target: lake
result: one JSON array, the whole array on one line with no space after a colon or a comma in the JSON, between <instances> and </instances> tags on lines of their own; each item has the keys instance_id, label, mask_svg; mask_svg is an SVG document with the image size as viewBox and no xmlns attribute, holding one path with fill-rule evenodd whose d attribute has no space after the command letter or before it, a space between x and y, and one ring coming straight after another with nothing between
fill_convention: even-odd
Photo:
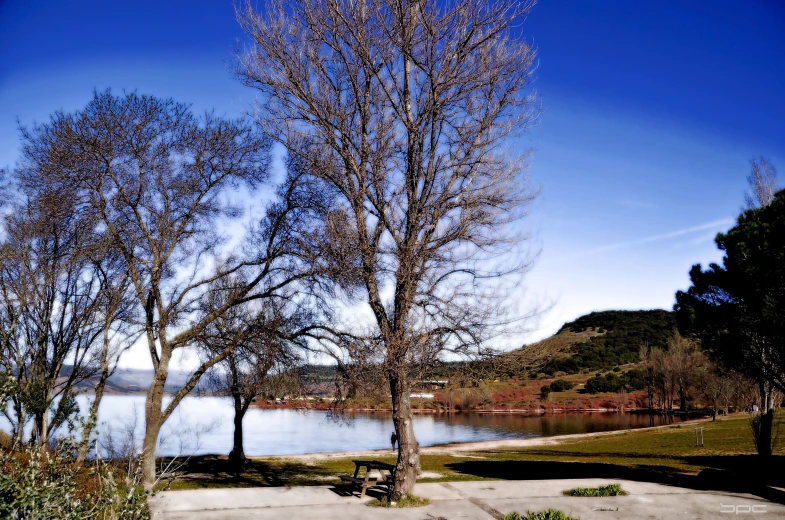
<instances>
[{"instance_id":1,"label":"lake","mask_svg":"<svg viewBox=\"0 0 785 520\"><path fill-rule=\"evenodd\" d=\"M390 448L389 440L393 427L390 413L349 413L337 418L324 411L303 411L283 409L263 410L250 408L244 421L246 455L251 456L356 451ZM541 415L464 413L416 415L414 419L415 435L422 446L461 442L514 439L639 428L682 420L671 416L651 416L640 414L585 412ZM159 455L166 456L206 454L227 454L231 449L233 425L233 410L230 399L215 397L186 397L164 427L160 441ZM100 441L104 446L108 443L118 446L132 442L138 445L143 433L145 396L141 395L112 395L104 397L99 408L99 423ZM86 410L88 397L83 395L78 397L81 408ZM0 428L8 430L7 423L0 422Z\"/></svg>"}]
</instances>

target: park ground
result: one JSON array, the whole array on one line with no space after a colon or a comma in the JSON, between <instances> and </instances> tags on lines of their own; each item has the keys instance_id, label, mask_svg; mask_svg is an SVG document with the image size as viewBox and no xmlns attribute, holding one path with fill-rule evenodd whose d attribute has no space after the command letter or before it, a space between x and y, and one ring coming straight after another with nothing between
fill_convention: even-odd
<instances>
[{"instance_id":1,"label":"park ground","mask_svg":"<svg viewBox=\"0 0 785 520\"><path fill-rule=\"evenodd\" d=\"M429 500L429 505L404 509L369 507L364 503L373 499L361 500L355 496L346 496L327 486L216 489L163 492L149 499L154 520L181 520L288 519L352 520L356 519L445 520L501 520L511 512L539 511L554 508L581 520L610 519L702 519L726 517L731 511L748 517L776 518L785 516L785 506L771 502L751 494L690 489L669 485L614 479L559 479L554 480L418 483L415 488L416 494ZM616 482L629 494L625 496L599 497L565 497L562 492L577 487L593 487Z\"/></svg>"},{"instance_id":2,"label":"park ground","mask_svg":"<svg viewBox=\"0 0 785 520\"><path fill-rule=\"evenodd\" d=\"M431 499L432 504L405 514L390 510L391 518L494 518L482 506L501 513L554 507L582 518L634 518L648 510L657 512L654 518L672 518L677 512L687 518L723 517L719 507L733 498L740 505L766 505L769 512L785 516L785 451L779 446L768 460L756 456L747 414L738 414L712 421L702 420L646 429L545 438L473 443L424 448L421 456L422 470L415 492ZM392 449L368 452L252 458L243 472L233 472L224 456L196 457L184 462L164 491L151 499L151 507L157 518L189 518L184 510L206 499L219 514L200 518L241 518L261 505L301 505L319 518L371 518L368 508L339 483L338 475L353 472L355 458L371 458L393 463L396 458ZM603 484L619 481L630 493L628 497L585 498L563 497L560 492L587 482ZM704 427L704 447L695 446L695 427ZM776 425L785 432L785 422L781 418ZM229 514L223 507L238 510Z\"/></svg>"},{"instance_id":3,"label":"park ground","mask_svg":"<svg viewBox=\"0 0 785 520\"><path fill-rule=\"evenodd\" d=\"M421 458L422 474L418 482L449 482L479 480L539 480L557 478L617 478L653 482L677 482L688 487L705 486L714 481L719 485L731 475L743 477L745 483L785 488L785 450L781 441L768 461L756 455L747 414L741 413L713 420L701 420L645 429L517 440L482 442L423 448ZM395 454L391 449L365 452L251 458L242 472L234 471L225 456L200 456L183 461L165 488L175 490L226 487L265 487L339 484L338 475L354 472L353 458L370 458L395 464ZM704 447L695 446L695 427L703 427ZM785 435L785 421L780 417L774 427Z\"/></svg>"}]
</instances>

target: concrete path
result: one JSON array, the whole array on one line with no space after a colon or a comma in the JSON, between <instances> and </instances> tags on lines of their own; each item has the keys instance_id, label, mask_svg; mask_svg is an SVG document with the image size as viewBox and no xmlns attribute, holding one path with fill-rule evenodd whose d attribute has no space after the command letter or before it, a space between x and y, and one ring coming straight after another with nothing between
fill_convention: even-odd
<instances>
[{"instance_id":1,"label":"concrete path","mask_svg":"<svg viewBox=\"0 0 785 520\"><path fill-rule=\"evenodd\" d=\"M764 500L753 495L694 490L658 484L611 479L572 479L568 480L484 481L416 484L415 493L432 501L429 506L404 509L388 509L367 507L357 496L348 497L337 494L331 486L194 490L161 492L149 500L154 519L167 520L194 519L198 520L239 519L331 520L378 519L430 520L437 519L498 520L511 511L523 512L555 508L584 520L603 519L675 519L681 520L723 518L785 518L785 506ZM629 496L596 498L564 497L561 491L577 487L591 487L619 482Z\"/></svg>"}]
</instances>

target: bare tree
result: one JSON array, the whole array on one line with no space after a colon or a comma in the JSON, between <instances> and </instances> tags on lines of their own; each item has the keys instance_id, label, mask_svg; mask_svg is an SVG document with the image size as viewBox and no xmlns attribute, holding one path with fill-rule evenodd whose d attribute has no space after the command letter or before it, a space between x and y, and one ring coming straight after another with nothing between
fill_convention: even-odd
<instances>
[{"instance_id":1,"label":"bare tree","mask_svg":"<svg viewBox=\"0 0 785 520\"><path fill-rule=\"evenodd\" d=\"M57 193L49 192L33 197L21 194L26 199L15 204L5 219L0 276L0 335L2 342L0 365L7 381L13 381L14 388L8 393L12 406L2 411L14 426L16 442L22 442L24 426L28 419L33 419L32 439L46 447L51 434L78 410L74 398L76 385L95 374L96 345L100 336L105 285L95 274L98 266L92 259L96 244L92 222L76 212L68 199Z\"/></svg>"},{"instance_id":2,"label":"bare tree","mask_svg":"<svg viewBox=\"0 0 785 520\"><path fill-rule=\"evenodd\" d=\"M217 355L230 348L230 353L212 369L209 377L210 387L221 395L227 395L233 399L234 419L233 447L229 455L230 461L240 467L245 461L243 442L243 422L246 412L257 397L263 394L269 395L296 388L296 377L292 377L304 360L299 351L307 349L304 331L308 330L313 320L306 301L297 301L293 291L272 300L255 301L231 308L219 318L213 321L202 335L201 343L208 358ZM223 305L224 291L214 291L205 303L205 313ZM223 284L232 283L231 278L218 282Z\"/></svg>"},{"instance_id":3,"label":"bare tree","mask_svg":"<svg viewBox=\"0 0 785 520\"><path fill-rule=\"evenodd\" d=\"M706 356L698 350L694 340L681 336L677 331L668 341L668 349L666 355L668 362L666 366L670 369L672 379L675 384L674 388L679 398L679 408L681 412L687 412L690 400L708 362Z\"/></svg>"},{"instance_id":4,"label":"bare tree","mask_svg":"<svg viewBox=\"0 0 785 520\"><path fill-rule=\"evenodd\" d=\"M98 411L107 382L117 369L120 358L139 338L143 331L140 323L138 311L134 305L129 271L122 256L110 248L104 239L101 246L95 250L94 274L100 281L102 289L100 310L101 334L100 345L96 356L97 374L93 388L94 396L89 408L81 433L82 438L77 456L77 462L85 461L91 446L91 435L97 423Z\"/></svg>"},{"instance_id":5,"label":"bare tree","mask_svg":"<svg viewBox=\"0 0 785 520\"><path fill-rule=\"evenodd\" d=\"M745 202L748 209L764 207L770 205L778 188L777 174L776 167L763 157L751 160L751 170L750 174L747 178L749 190L745 195Z\"/></svg>"},{"instance_id":6,"label":"bare tree","mask_svg":"<svg viewBox=\"0 0 785 520\"><path fill-rule=\"evenodd\" d=\"M187 106L171 101L129 93L118 97L108 92L97 93L83 110L70 114L57 112L50 121L23 133L23 161L28 172L23 181L32 189L60 189L98 221L112 248L122 256L128 269L135 310L143 317L143 331L155 373L145 403L145 433L142 449L144 481L149 488L155 481L155 449L162 425L208 369L232 353L229 347L204 360L164 408L163 394L174 353L195 344L207 328L231 307L253 299L272 298L285 286L307 276L294 271L301 263L300 257L290 254L296 225L309 227L291 194L298 193L290 182L287 193L291 198L271 207L240 260L227 252L228 233L221 230L243 215L239 208L231 203L230 189L245 186L252 188L268 179L269 141L244 120L226 120L209 113L200 118L193 116ZM246 283L228 286L222 305L204 313L201 303L220 278L239 275Z\"/></svg>"},{"instance_id":7,"label":"bare tree","mask_svg":"<svg viewBox=\"0 0 785 520\"><path fill-rule=\"evenodd\" d=\"M254 47L237 59L240 80L262 92L261 124L268 136L281 142L311 182L322 187L334 197L325 227L337 254L360 285L348 295L362 297L369 307L375 329L369 339L378 345L392 396L393 420L400 444L393 496L410 494L420 466L409 398L411 366L432 361L446 349L462 353L479 350L510 321L502 301L512 282L499 283L499 276L522 272L527 262L507 263L521 238L510 224L523 215L534 194L523 184L524 155L512 153L509 138L526 129L536 117L533 95L527 89L535 53L519 36L520 24L534 2L474 0L441 2L368 0L273 0L257 11L249 4L237 15L244 30L253 38Z\"/></svg>"}]
</instances>

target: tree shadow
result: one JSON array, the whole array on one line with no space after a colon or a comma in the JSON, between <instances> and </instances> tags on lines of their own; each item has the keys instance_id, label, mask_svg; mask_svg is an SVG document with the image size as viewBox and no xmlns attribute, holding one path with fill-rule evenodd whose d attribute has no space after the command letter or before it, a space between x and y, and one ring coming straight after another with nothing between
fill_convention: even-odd
<instances>
[{"instance_id":1,"label":"tree shadow","mask_svg":"<svg viewBox=\"0 0 785 520\"><path fill-rule=\"evenodd\" d=\"M346 484L338 484L331 487L330 490L336 494L343 497L360 497L361 491L360 487L348 483ZM386 488L378 487L371 487L366 490L366 496L380 500L387 497L387 493Z\"/></svg>"},{"instance_id":2,"label":"tree shadow","mask_svg":"<svg viewBox=\"0 0 785 520\"><path fill-rule=\"evenodd\" d=\"M705 479L710 477L715 478L740 480L757 485L765 485L785 488L785 455L774 455L767 457L763 457L756 455L747 454L743 455L709 456L685 456L681 458L684 462L709 468L701 473Z\"/></svg>"},{"instance_id":3,"label":"tree shadow","mask_svg":"<svg viewBox=\"0 0 785 520\"><path fill-rule=\"evenodd\" d=\"M239 467L225 456L207 455L190 458L176 465L173 482L180 484L186 484L190 487L276 487L294 485L312 485L319 484L318 478L332 476L320 468L288 460L276 461L261 461L248 459L245 464ZM168 459L162 459L165 465Z\"/></svg>"},{"instance_id":4,"label":"tree shadow","mask_svg":"<svg viewBox=\"0 0 785 520\"><path fill-rule=\"evenodd\" d=\"M597 478L619 479L655 483L697 490L711 490L740 493L750 493L775 502L785 503L785 492L770 486L781 486L785 477L781 474L785 457L773 456L770 461L762 462L757 456L739 455L734 456L700 457L675 457L690 463L709 467L697 475L686 474L670 466L644 464L625 466L610 463L512 460L475 460L450 463L446 467L460 474L501 480L537 480ZM591 457L603 457L601 453L592 453Z\"/></svg>"}]
</instances>

